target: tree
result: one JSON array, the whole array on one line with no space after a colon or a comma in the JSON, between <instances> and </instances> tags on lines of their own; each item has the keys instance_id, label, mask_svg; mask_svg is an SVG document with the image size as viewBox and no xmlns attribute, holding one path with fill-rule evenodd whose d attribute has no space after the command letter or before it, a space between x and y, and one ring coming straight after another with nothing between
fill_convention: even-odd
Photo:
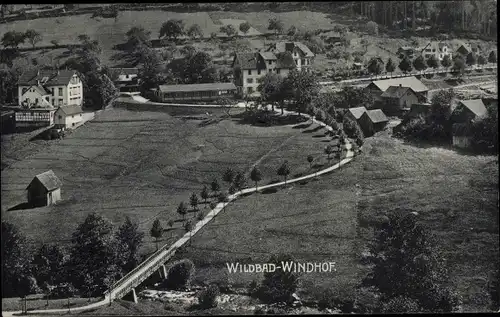
<instances>
[{"instance_id":1,"label":"tree","mask_svg":"<svg viewBox=\"0 0 500 317\"><path fill-rule=\"evenodd\" d=\"M33 258L32 265L34 276L39 286L47 290L51 287L42 287L48 285L53 286L58 284L64 282L64 278L63 273L65 264L64 259L64 255L59 247L56 245L48 246L50 245L43 244Z\"/></svg>"},{"instance_id":2,"label":"tree","mask_svg":"<svg viewBox=\"0 0 500 317\"><path fill-rule=\"evenodd\" d=\"M198 204L199 201L197 196L196 193L193 192L191 196L190 197L190 204L196 212Z\"/></svg>"},{"instance_id":3,"label":"tree","mask_svg":"<svg viewBox=\"0 0 500 317\"><path fill-rule=\"evenodd\" d=\"M318 97L321 87L316 76L310 72L304 72L293 69L284 80L282 92L284 99L293 99L295 109L299 114L304 112L307 107L312 104L314 100Z\"/></svg>"},{"instance_id":4,"label":"tree","mask_svg":"<svg viewBox=\"0 0 500 317\"><path fill-rule=\"evenodd\" d=\"M498 108L494 105L488 105L487 108L487 115L473 121L471 128L472 144L475 149L481 152L487 152L498 153Z\"/></svg>"},{"instance_id":5,"label":"tree","mask_svg":"<svg viewBox=\"0 0 500 317\"><path fill-rule=\"evenodd\" d=\"M470 66L475 65L477 61L476 56L472 51L471 53L469 53L466 57L466 64Z\"/></svg>"},{"instance_id":6,"label":"tree","mask_svg":"<svg viewBox=\"0 0 500 317\"><path fill-rule=\"evenodd\" d=\"M283 100L283 90L282 92L283 79L279 74L267 72L264 76L259 79L259 85L257 89L261 93L261 98L264 102L272 104L272 111L274 111L275 104L281 103ZM282 113L283 115L283 108Z\"/></svg>"},{"instance_id":7,"label":"tree","mask_svg":"<svg viewBox=\"0 0 500 317\"><path fill-rule=\"evenodd\" d=\"M287 31L287 35L292 37L296 35L297 33L297 29L293 24Z\"/></svg>"},{"instance_id":8,"label":"tree","mask_svg":"<svg viewBox=\"0 0 500 317\"><path fill-rule=\"evenodd\" d=\"M369 21L366 25L367 30L368 34L373 35L378 35L378 27L377 23L373 22L374 21Z\"/></svg>"},{"instance_id":9,"label":"tree","mask_svg":"<svg viewBox=\"0 0 500 317\"><path fill-rule=\"evenodd\" d=\"M233 25L229 24L228 25L221 26L219 31L222 33L224 33L230 38L231 38L237 34L237 30L236 29Z\"/></svg>"},{"instance_id":10,"label":"tree","mask_svg":"<svg viewBox=\"0 0 500 317\"><path fill-rule=\"evenodd\" d=\"M458 56L454 59L452 70L457 73L460 78L464 73L465 71L465 62L462 57Z\"/></svg>"},{"instance_id":11,"label":"tree","mask_svg":"<svg viewBox=\"0 0 500 317\"><path fill-rule=\"evenodd\" d=\"M26 39L25 34L21 32L13 31L9 31L5 33L4 32L3 38L2 36L1 42L4 47L10 47L14 49L17 49L19 45L24 43Z\"/></svg>"},{"instance_id":12,"label":"tree","mask_svg":"<svg viewBox=\"0 0 500 317\"><path fill-rule=\"evenodd\" d=\"M211 183L211 189L215 196L215 194L220 190L220 186L219 183L217 179L214 179Z\"/></svg>"},{"instance_id":13,"label":"tree","mask_svg":"<svg viewBox=\"0 0 500 317\"><path fill-rule=\"evenodd\" d=\"M314 161L314 156L312 155L308 155L307 158L307 160L310 166L310 169L312 169L312 165Z\"/></svg>"},{"instance_id":14,"label":"tree","mask_svg":"<svg viewBox=\"0 0 500 317\"><path fill-rule=\"evenodd\" d=\"M394 72L395 68L395 66L392 59L390 58L389 58L386 64L386 72L388 72L392 74Z\"/></svg>"},{"instance_id":15,"label":"tree","mask_svg":"<svg viewBox=\"0 0 500 317\"><path fill-rule=\"evenodd\" d=\"M171 218L167 223L167 224L170 228L170 230L171 232L175 223Z\"/></svg>"},{"instance_id":16,"label":"tree","mask_svg":"<svg viewBox=\"0 0 500 317\"><path fill-rule=\"evenodd\" d=\"M171 289L178 290L184 290L190 287L191 280L193 279L195 271L195 265L191 260L187 259L183 259L173 264L169 270L167 275L168 277L166 281L166 286Z\"/></svg>"},{"instance_id":17,"label":"tree","mask_svg":"<svg viewBox=\"0 0 500 317\"><path fill-rule=\"evenodd\" d=\"M220 293L219 287L216 285L212 284L206 289L200 292L198 296L198 301L200 306L204 309L212 308L217 307L218 302L217 299Z\"/></svg>"},{"instance_id":18,"label":"tree","mask_svg":"<svg viewBox=\"0 0 500 317\"><path fill-rule=\"evenodd\" d=\"M71 282L77 289L83 292L89 292L91 296L100 295L112 285L113 281L117 280L123 275L123 271L118 264L121 260L120 248L113 232L113 226L108 220L94 212L87 216L83 222L77 228L73 234L71 239L72 245L70 252L70 257L67 266L69 276L71 276ZM88 274L94 281L91 289L88 291L87 276Z\"/></svg>"},{"instance_id":19,"label":"tree","mask_svg":"<svg viewBox=\"0 0 500 317\"><path fill-rule=\"evenodd\" d=\"M450 55L445 55L442 60L441 63L442 66L446 68L450 67L452 64L452 62L449 56Z\"/></svg>"},{"instance_id":20,"label":"tree","mask_svg":"<svg viewBox=\"0 0 500 317\"><path fill-rule=\"evenodd\" d=\"M184 227L185 231L190 233L189 240L189 245L191 245L192 231L194 227L192 222L193 221L189 220L184 224Z\"/></svg>"},{"instance_id":21,"label":"tree","mask_svg":"<svg viewBox=\"0 0 500 317\"><path fill-rule=\"evenodd\" d=\"M249 31L251 26L250 25L248 22L244 22L239 25L239 29L242 33L246 35Z\"/></svg>"},{"instance_id":22,"label":"tree","mask_svg":"<svg viewBox=\"0 0 500 317\"><path fill-rule=\"evenodd\" d=\"M227 183L228 183L228 185L232 183L234 179L235 174L233 170L231 168L227 168L224 173L223 176L223 181Z\"/></svg>"},{"instance_id":23,"label":"tree","mask_svg":"<svg viewBox=\"0 0 500 317\"><path fill-rule=\"evenodd\" d=\"M191 39L195 39L197 37L202 38L204 34L201 28L198 24L192 24L188 29L186 33Z\"/></svg>"},{"instance_id":24,"label":"tree","mask_svg":"<svg viewBox=\"0 0 500 317\"><path fill-rule=\"evenodd\" d=\"M434 68L432 69L438 68L439 64L439 62L434 55L431 55L427 61L427 63L428 67Z\"/></svg>"},{"instance_id":25,"label":"tree","mask_svg":"<svg viewBox=\"0 0 500 317\"><path fill-rule=\"evenodd\" d=\"M197 51L195 47L191 45L185 45L180 51L180 52L185 58L189 58L193 56L196 52Z\"/></svg>"},{"instance_id":26,"label":"tree","mask_svg":"<svg viewBox=\"0 0 500 317\"><path fill-rule=\"evenodd\" d=\"M273 272L265 272L263 281L257 291L257 297L265 303L273 303L284 302L289 304L294 300L292 295L296 292L298 285L298 276L291 270L278 269ZM277 266L281 266L284 261L289 263L295 260L289 255L279 255L277 256L272 256L268 262L276 265Z\"/></svg>"},{"instance_id":27,"label":"tree","mask_svg":"<svg viewBox=\"0 0 500 317\"><path fill-rule=\"evenodd\" d=\"M335 159L338 160L339 164L339 168L340 166L340 164L342 156L342 150L340 142L340 140L343 140L342 135L339 139L339 144L336 148L335 150L334 148L335 155Z\"/></svg>"},{"instance_id":28,"label":"tree","mask_svg":"<svg viewBox=\"0 0 500 317\"><path fill-rule=\"evenodd\" d=\"M479 55L477 59L477 63L480 65L483 65L487 64L487 60L486 59L483 55Z\"/></svg>"},{"instance_id":29,"label":"tree","mask_svg":"<svg viewBox=\"0 0 500 317\"><path fill-rule=\"evenodd\" d=\"M202 51L198 51L188 58L184 77L188 79L188 83L208 83L215 82L217 77L217 73L213 63L211 55L206 52Z\"/></svg>"},{"instance_id":30,"label":"tree","mask_svg":"<svg viewBox=\"0 0 500 317\"><path fill-rule=\"evenodd\" d=\"M335 147L331 145L327 145L324 150L325 154L327 154L327 158L329 162L331 159L331 154L335 153Z\"/></svg>"},{"instance_id":31,"label":"tree","mask_svg":"<svg viewBox=\"0 0 500 317\"><path fill-rule=\"evenodd\" d=\"M159 219L156 219L153 223L152 227L150 231L150 235L154 238L155 238L156 246L157 251L158 249L158 242L161 237L162 237L164 229L163 228L161 223Z\"/></svg>"},{"instance_id":32,"label":"tree","mask_svg":"<svg viewBox=\"0 0 500 317\"><path fill-rule=\"evenodd\" d=\"M491 51L488 57L488 62L491 63L496 63L497 61L497 56L495 52L496 51Z\"/></svg>"},{"instance_id":33,"label":"tree","mask_svg":"<svg viewBox=\"0 0 500 317\"><path fill-rule=\"evenodd\" d=\"M160 38L165 37L172 39L177 40L177 38L183 35L184 35L184 23L182 20L176 19L172 19L165 22L163 23L160 29L159 36Z\"/></svg>"},{"instance_id":34,"label":"tree","mask_svg":"<svg viewBox=\"0 0 500 317\"><path fill-rule=\"evenodd\" d=\"M55 39L53 40L51 40L50 43L55 46L58 46L59 45L59 41Z\"/></svg>"},{"instance_id":35,"label":"tree","mask_svg":"<svg viewBox=\"0 0 500 317\"><path fill-rule=\"evenodd\" d=\"M211 41L216 41L217 39L217 34L216 32L212 32L211 31L210 36Z\"/></svg>"},{"instance_id":36,"label":"tree","mask_svg":"<svg viewBox=\"0 0 500 317\"><path fill-rule=\"evenodd\" d=\"M32 29L28 29L25 33L25 37L32 45L33 49L34 49L36 44L42 40L42 35L38 32L37 31Z\"/></svg>"},{"instance_id":37,"label":"tree","mask_svg":"<svg viewBox=\"0 0 500 317\"><path fill-rule=\"evenodd\" d=\"M284 177L285 187L286 185L287 178L290 173L290 168L287 160L286 159L278 169L277 171L277 175Z\"/></svg>"},{"instance_id":38,"label":"tree","mask_svg":"<svg viewBox=\"0 0 500 317\"><path fill-rule=\"evenodd\" d=\"M205 185L202 190L200 194L200 197L204 200L205 204L207 203L207 199L209 198L209 194L208 187ZM205 206L206 209L206 205Z\"/></svg>"},{"instance_id":39,"label":"tree","mask_svg":"<svg viewBox=\"0 0 500 317\"><path fill-rule=\"evenodd\" d=\"M235 175L233 183L235 187L236 188L240 191L242 190L246 183L246 178L244 173L243 172L239 172Z\"/></svg>"},{"instance_id":40,"label":"tree","mask_svg":"<svg viewBox=\"0 0 500 317\"><path fill-rule=\"evenodd\" d=\"M367 69L371 74L378 75L382 73L383 67L384 66L382 60L378 57L373 57L368 63Z\"/></svg>"},{"instance_id":41,"label":"tree","mask_svg":"<svg viewBox=\"0 0 500 317\"><path fill-rule=\"evenodd\" d=\"M183 220L184 222L185 220L185 216L187 213L187 207L184 202L181 202L178 207L177 209L177 213L182 216Z\"/></svg>"},{"instance_id":42,"label":"tree","mask_svg":"<svg viewBox=\"0 0 500 317\"><path fill-rule=\"evenodd\" d=\"M104 74L97 72L93 71L85 74L81 74L82 81L84 89L87 93L84 96L84 103L87 107L96 109L100 109L105 108L114 97L118 95L118 90L114 84L108 76Z\"/></svg>"},{"instance_id":43,"label":"tree","mask_svg":"<svg viewBox=\"0 0 500 317\"><path fill-rule=\"evenodd\" d=\"M252 170L250 176L252 181L255 182L256 192L258 189L258 182L262 180L262 176L260 170L255 166Z\"/></svg>"},{"instance_id":44,"label":"tree","mask_svg":"<svg viewBox=\"0 0 500 317\"><path fill-rule=\"evenodd\" d=\"M427 66L425 62L424 57L421 55L414 59L413 64L414 67L417 71L421 71L427 68Z\"/></svg>"},{"instance_id":45,"label":"tree","mask_svg":"<svg viewBox=\"0 0 500 317\"><path fill-rule=\"evenodd\" d=\"M412 68L412 66L408 58L405 56L401 61L398 66L400 70L404 72L404 73L411 72Z\"/></svg>"},{"instance_id":46,"label":"tree","mask_svg":"<svg viewBox=\"0 0 500 317\"><path fill-rule=\"evenodd\" d=\"M450 312L456 310L459 305L459 299L450 288L444 286L448 278L444 261L434 246L433 238L416 220L416 216L406 210L397 210L388 214L387 218L378 226L375 239L369 248L371 255L368 259L369 263L373 265L370 272L363 281L363 286L374 286L381 295L382 302L387 305L398 298L405 297L415 302L421 307L421 311L434 312ZM401 304L391 303L392 307L401 307Z\"/></svg>"},{"instance_id":47,"label":"tree","mask_svg":"<svg viewBox=\"0 0 500 317\"><path fill-rule=\"evenodd\" d=\"M31 269L30 265L31 261L31 253L27 248L27 242L25 237L16 226L6 221L2 221L2 235L1 242L2 264L2 298L16 296L23 297L30 292L30 288L23 288L22 285L25 281L31 277Z\"/></svg>"},{"instance_id":48,"label":"tree","mask_svg":"<svg viewBox=\"0 0 500 317\"><path fill-rule=\"evenodd\" d=\"M276 35L282 33L284 28L282 21L276 18L273 18L269 20L268 30L273 31L274 31Z\"/></svg>"},{"instance_id":49,"label":"tree","mask_svg":"<svg viewBox=\"0 0 500 317\"><path fill-rule=\"evenodd\" d=\"M116 233L116 238L118 242L125 246L125 256L126 261L122 267L125 272L128 272L135 268L140 262L139 250L143 242L144 233L138 230L138 223L133 223L130 218L127 216L124 223L119 227Z\"/></svg>"}]
</instances>

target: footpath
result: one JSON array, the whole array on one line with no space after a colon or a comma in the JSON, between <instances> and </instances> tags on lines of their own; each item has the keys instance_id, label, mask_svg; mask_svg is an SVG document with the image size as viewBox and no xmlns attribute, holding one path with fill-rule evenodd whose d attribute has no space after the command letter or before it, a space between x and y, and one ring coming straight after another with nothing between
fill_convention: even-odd
<instances>
[{"instance_id":1,"label":"footpath","mask_svg":"<svg viewBox=\"0 0 500 317\"><path fill-rule=\"evenodd\" d=\"M70 312L80 312L95 309L110 303L111 300L121 296L126 292L135 287L160 265L173 256L177 250L185 244L199 231L212 220L231 202L241 196L266 189L285 185L284 180L283 182L275 183L258 187L253 187L244 189L229 196L227 202L218 203L216 207L207 214L204 219L195 224L194 228L169 247L166 245L161 248L137 267L126 275L114 285L112 290L106 294L102 300L98 302L84 306L71 308ZM344 148L346 155L340 162L317 172L297 178L287 180L285 184L290 184L314 178L331 172L352 161L354 154L352 150L352 145L348 141ZM68 309L49 309L47 310L36 310L28 311L28 314L55 314L68 313ZM333 130L330 126L305 114L299 114L302 116L307 117L320 126L329 131ZM2 316L7 317L21 315L22 311L7 311L2 313ZM284 110L284 114L299 115L297 112ZM281 112L281 109L275 109L276 112Z\"/></svg>"}]
</instances>

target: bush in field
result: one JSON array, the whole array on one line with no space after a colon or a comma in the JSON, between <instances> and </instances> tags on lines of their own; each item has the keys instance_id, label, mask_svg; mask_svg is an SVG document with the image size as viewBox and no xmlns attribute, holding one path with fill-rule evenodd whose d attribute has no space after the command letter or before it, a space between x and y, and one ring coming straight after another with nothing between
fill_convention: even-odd
<instances>
[{"instance_id":1,"label":"bush in field","mask_svg":"<svg viewBox=\"0 0 500 317\"><path fill-rule=\"evenodd\" d=\"M217 307L218 301L217 303L217 299L220 293L219 287L216 285L210 285L209 287L201 292L200 293L198 297L199 305L203 308L205 309L210 308Z\"/></svg>"},{"instance_id":2,"label":"bush in field","mask_svg":"<svg viewBox=\"0 0 500 317\"><path fill-rule=\"evenodd\" d=\"M175 264L169 269L167 277L165 282L165 286L170 289L180 290L185 289L190 287L190 284L195 272L195 267L193 262L189 259L185 259L180 261Z\"/></svg>"},{"instance_id":3,"label":"bush in field","mask_svg":"<svg viewBox=\"0 0 500 317\"><path fill-rule=\"evenodd\" d=\"M262 301L266 303L277 303L279 302L290 303L294 300L292 294L296 291L298 284L298 277L295 273L283 270L276 270L273 272L268 272L264 273L264 278L255 295ZM292 261L291 256L285 255L279 256L272 256L268 263L274 263L278 266L285 261Z\"/></svg>"}]
</instances>

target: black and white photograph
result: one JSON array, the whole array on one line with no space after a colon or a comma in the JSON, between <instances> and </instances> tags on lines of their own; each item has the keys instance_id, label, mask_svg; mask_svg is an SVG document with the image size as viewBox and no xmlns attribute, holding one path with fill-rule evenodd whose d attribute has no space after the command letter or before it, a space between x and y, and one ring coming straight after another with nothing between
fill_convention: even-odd
<instances>
[{"instance_id":1,"label":"black and white photograph","mask_svg":"<svg viewBox=\"0 0 500 317\"><path fill-rule=\"evenodd\" d=\"M500 313L497 19L497 0L444 0L440 1L193 2L118 3L0 4L1 204L2 316L155 316L395 314Z\"/></svg>"}]
</instances>

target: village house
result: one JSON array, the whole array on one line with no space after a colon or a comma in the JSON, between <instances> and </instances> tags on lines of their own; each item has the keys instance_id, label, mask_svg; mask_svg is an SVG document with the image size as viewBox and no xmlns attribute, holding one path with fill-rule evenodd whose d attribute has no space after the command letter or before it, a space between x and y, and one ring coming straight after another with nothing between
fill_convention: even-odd
<instances>
[{"instance_id":1,"label":"village house","mask_svg":"<svg viewBox=\"0 0 500 317\"><path fill-rule=\"evenodd\" d=\"M369 137L373 135L377 132L382 131L387 125L389 120L381 109L374 109L372 110L368 110L362 114L359 120L359 123L365 137Z\"/></svg>"},{"instance_id":2,"label":"village house","mask_svg":"<svg viewBox=\"0 0 500 317\"><path fill-rule=\"evenodd\" d=\"M386 114L391 115L400 115L404 112L409 111L412 105L421 102L426 102L425 98L421 95L417 93L410 87L403 87L401 83L399 86L390 86L386 91L381 94L381 98L383 106L383 110Z\"/></svg>"},{"instance_id":3,"label":"village house","mask_svg":"<svg viewBox=\"0 0 500 317\"><path fill-rule=\"evenodd\" d=\"M474 119L483 117L487 115L487 110L484 104L481 99L474 99L472 100L463 100L459 101L452 111L451 120L454 123L469 123Z\"/></svg>"},{"instance_id":4,"label":"village house","mask_svg":"<svg viewBox=\"0 0 500 317\"><path fill-rule=\"evenodd\" d=\"M465 58L468 54L472 52L472 53L479 54L481 53L482 49L481 45L475 43L469 44L462 43L457 49L456 52L458 54Z\"/></svg>"},{"instance_id":5,"label":"village house","mask_svg":"<svg viewBox=\"0 0 500 317\"><path fill-rule=\"evenodd\" d=\"M346 111L345 115L354 121L358 122L362 115L362 114L366 112L368 110L364 107L353 107L355 108L350 108Z\"/></svg>"},{"instance_id":6,"label":"village house","mask_svg":"<svg viewBox=\"0 0 500 317\"><path fill-rule=\"evenodd\" d=\"M413 59L415 51L416 50L412 47L408 46L403 46L398 48L397 54L400 59L402 59L405 57L409 57L407 58Z\"/></svg>"},{"instance_id":7,"label":"village house","mask_svg":"<svg viewBox=\"0 0 500 317\"><path fill-rule=\"evenodd\" d=\"M34 71L26 72L20 76L18 83L18 103L21 107L28 108L35 106L38 108L50 106L54 107L68 105L82 105L83 101L83 84L74 70L38 70Z\"/></svg>"},{"instance_id":8,"label":"village house","mask_svg":"<svg viewBox=\"0 0 500 317\"><path fill-rule=\"evenodd\" d=\"M139 72L138 68L110 68L110 72L111 78L116 86L120 92L134 92L139 91L140 80L138 76L139 76Z\"/></svg>"},{"instance_id":9,"label":"village house","mask_svg":"<svg viewBox=\"0 0 500 317\"><path fill-rule=\"evenodd\" d=\"M471 125L468 123L454 123L456 124L452 124L452 145L456 147L465 149L470 147L472 138L471 135Z\"/></svg>"},{"instance_id":10,"label":"village house","mask_svg":"<svg viewBox=\"0 0 500 317\"><path fill-rule=\"evenodd\" d=\"M55 203L61 199L61 189L62 183L52 170L36 175L26 189L28 202L31 206L36 207L49 206Z\"/></svg>"},{"instance_id":11,"label":"village house","mask_svg":"<svg viewBox=\"0 0 500 317\"><path fill-rule=\"evenodd\" d=\"M390 87L393 86L409 87L423 99L423 98L427 99L429 89L419 80L413 76L408 76L410 77L405 77L389 79L379 80L372 81L369 85L364 88L364 90L371 93L374 97L376 101L381 101L382 99L381 95Z\"/></svg>"},{"instance_id":12,"label":"village house","mask_svg":"<svg viewBox=\"0 0 500 317\"><path fill-rule=\"evenodd\" d=\"M15 110L15 122L16 128L37 128L45 126L50 126L54 124L54 115L56 108L50 105L44 107L36 107L34 106L30 108L19 108Z\"/></svg>"},{"instance_id":13,"label":"village house","mask_svg":"<svg viewBox=\"0 0 500 317\"><path fill-rule=\"evenodd\" d=\"M306 46L299 42L281 42L272 46L266 51L250 53L236 53L232 64L234 81L235 84L238 88L238 94L257 98L260 94L258 91L259 81L268 73L275 73L285 77L293 69L309 71L313 61L314 55Z\"/></svg>"},{"instance_id":14,"label":"village house","mask_svg":"<svg viewBox=\"0 0 500 317\"><path fill-rule=\"evenodd\" d=\"M433 56L439 61L443 60L445 56L448 56L451 60L452 58L453 53L452 51L448 44L447 44L443 42L431 41L425 47L421 48L417 48L417 51L421 52L421 54L426 60Z\"/></svg>"},{"instance_id":15,"label":"village house","mask_svg":"<svg viewBox=\"0 0 500 317\"><path fill-rule=\"evenodd\" d=\"M81 106L75 105L67 106L59 107L55 112L54 124L56 128L67 129L71 129L79 126L83 119L82 115L83 113Z\"/></svg>"},{"instance_id":16,"label":"village house","mask_svg":"<svg viewBox=\"0 0 500 317\"><path fill-rule=\"evenodd\" d=\"M237 89L233 83L207 83L203 84L195 84L173 85L161 85L156 89L152 89L155 99L161 102L192 101L213 101L223 97L226 98L232 99L236 93Z\"/></svg>"},{"instance_id":17,"label":"village house","mask_svg":"<svg viewBox=\"0 0 500 317\"><path fill-rule=\"evenodd\" d=\"M408 112L405 111L405 119L408 118L414 118L420 115L424 116L427 115L430 109L431 105L431 104L427 102L425 103L418 103L412 104Z\"/></svg>"}]
</instances>

